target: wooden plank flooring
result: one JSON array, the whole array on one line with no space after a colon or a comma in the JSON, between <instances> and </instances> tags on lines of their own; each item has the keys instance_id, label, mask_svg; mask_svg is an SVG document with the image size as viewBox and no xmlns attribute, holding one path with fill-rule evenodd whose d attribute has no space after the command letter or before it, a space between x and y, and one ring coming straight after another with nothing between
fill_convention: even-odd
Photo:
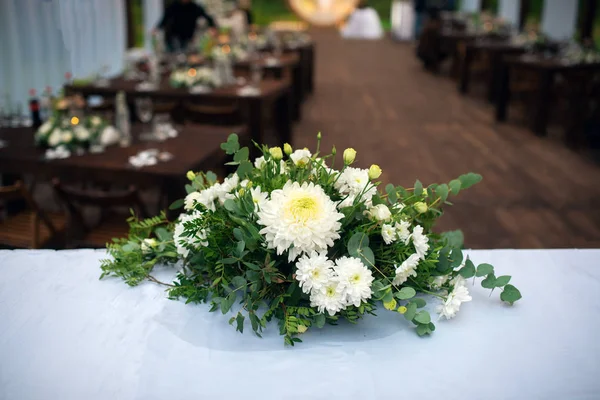
<instances>
[{"instance_id":1,"label":"wooden plank flooring","mask_svg":"<svg viewBox=\"0 0 600 400\"><path fill-rule=\"evenodd\" d=\"M493 109L482 100L459 95L455 82L444 76L435 76L423 71L416 59L412 45L385 40L373 42L342 41L334 31L314 30L313 35L317 43L316 92L304 107L303 120L294 129L295 146L314 148L317 132L323 132L323 149L329 149L334 143L340 151L347 147L354 147L358 152L358 166L365 167L377 162L384 170L383 181L412 186L416 177L425 183L446 182L465 172L474 171L483 175L484 181L455 199L455 206L448 208L439 225L440 230L463 229L467 248L529 248L600 247L600 168L556 141L536 137L523 126L494 123Z\"/></svg>"}]
</instances>

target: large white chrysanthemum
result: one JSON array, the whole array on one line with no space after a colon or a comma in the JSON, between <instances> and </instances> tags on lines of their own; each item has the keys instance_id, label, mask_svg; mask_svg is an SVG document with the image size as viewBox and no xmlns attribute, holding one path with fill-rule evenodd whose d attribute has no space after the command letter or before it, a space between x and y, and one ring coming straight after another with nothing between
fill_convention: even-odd
<instances>
[{"instance_id":1,"label":"large white chrysanthemum","mask_svg":"<svg viewBox=\"0 0 600 400\"><path fill-rule=\"evenodd\" d=\"M300 286L303 292L307 294L313 291L318 291L324 288L333 277L333 271L334 263L328 259L326 253L318 253L314 251L309 255L303 255L295 265L296 267L296 280L300 281Z\"/></svg>"},{"instance_id":2,"label":"large white chrysanthemum","mask_svg":"<svg viewBox=\"0 0 600 400\"><path fill-rule=\"evenodd\" d=\"M184 214L180 215L179 220L174 229L174 242L178 253L185 258L188 256L190 249L197 249L202 246L204 247L208 246L207 238L209 233L207 229L202 228L196 230L188 229L189 235L184 233L186 230L186 224L189 228L189 222L200 220L203 215L199 212L195 212L192 214Z\"/></svg>"},{"instance_id":3,"label":"large white chrysanthemum","mask_svg":"<svg viewBox=\"0 0 600 400\"><path fill-rule=\"evenodd\" d=\"M460 308L461 304L472 300L472 297L470 296L467 288L465 279L459 276L454 282L454 287L453 291L449 294L445 302L437 307L437 312L442 316L448 319L455 317Z\"/></svg>"},{"instance_id":4,"label":"large white chrysanthemum","mask_svg":"<svg viewBox=\"0 0 600 400\"><path fill-rule=\"evenodd\" d=\"M360 200L366 203L367 207L372 206L372 198L377 192L376 187L370 183L367 169L361 169L350 167L346 167L337 180L334 186L345 199L339 204L340 208L351 206L356 198L360 195Z\"/></svg>"},{"instance_id":5,"label":"large white chrysanthemum","mask_svg":"<svg viewBox=\"0 0 600 400\"><path fill-rule=\"evenodd\" d=\"M334 270L338 277L339 281L338 290L342 290L344 295L345 305L352 305L359 307L362 301L368 300L372 294L371 285L374 279L370 270L364 265L360 259L352 257L342 257L336 260Z\"/></svg>"},{"instance_id":6,"label":"large white chrysanthemum","mask_svg":"<svg viewBox=\"0 0 600 400\"><path fill-rule=\"evenodd\" d=\"M315 290L311 292L310 300L311 302L311 307L316 307L320 313L324 313L326 311L332 316L339 311L345 308L345 301L343 292L340 288L339 282L335 279L331 279L324 287L319 290Z\"/></svg>"},{"instance_id":7,"label":"large white chrysanthemum","mask_svg":"<svg viewBox=\"0 0 600 400\"><path fill-rule=\"evenodd\" d=\"M258 223L265 227L259 232L265 236L268 248L276 249L279 255L288 249L288 258L291 262L303 253L309 253L313 251L324 251L334 244L334 240L340 238L339 231L341 227L340 220L345 216L336 210L335 204L326 194L320 186L304 182L301 187L297 182L288 181L283 188L272 192L271 197L258 212Z\"/></svg>"},{"instance_id":8,"label":"large white chrysanthemum","mask_svg":"<svg viewBox=\"0 0 600 400\"><path fill-rule=\"evenodd\" d=\"M410 276L417 277L416 268L420 260L419 254L412 254L409 258L404 261L400 266L396 268L396 275L392 283L395 285L400 285L407 281Z\"/></svg>"},{"instance_id":9,"label":"large white chrysanthemum","mask_svg":"<svg viewBox=\"0 0 600 400\"><path fill-rule=\"evenodd\" d=\"M412 240L415 250L418 255L420 259L425 259L425 255L429 248L428 240L429 241L427 236L423 234L423 227L419 225L413 229L411 236Z\"/></svg>"}]
</instances>

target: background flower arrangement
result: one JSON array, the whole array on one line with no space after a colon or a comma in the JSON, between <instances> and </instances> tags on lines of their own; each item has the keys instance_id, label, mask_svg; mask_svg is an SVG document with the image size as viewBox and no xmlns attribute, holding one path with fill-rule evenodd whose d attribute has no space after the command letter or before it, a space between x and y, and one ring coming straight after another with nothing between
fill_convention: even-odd
<instances>
[{"instance_id":1,"label":"background flower arrangement","mask_svg":"<svg viewBox=\"0 0 600 400\"><path fill-rule=\"evenodd\" d=\"M173 285L168 283L170 299L185 298L187 302L210 302L212 311L235 312L230 321L242 333L247 318L253 331L259 336L269 321L275 319L287 345L301 341L297 336L312 327L322 327L327 323L334 324L342 318L354 323L365 314L373 314L379 305L400 314L415 327L418 335L427 335L436 330L425 299L437 297L437 314L448 319L454 317L464 302L470 301L466 279L483 277L482 286L491 290L502 289L500 299L511 304L521 298L519 291L509 283L511 276L497 276L490 264L476 265L462 254L462 233L435 234L432 229L449 197L479 182L482 176L471 173L463 175L447 184L424 186L417 180L412 189L387 184L384 194L378 191L381 169L376 165L363 169L351 167L357 154L352 148L343 152L343 164L339 170L335 169L335 149L327 156L304 149L294 150L288 143L282 148L259 147L263 155L251 162L248 147L240 147L236 134L221 146L234 160L227 165L237 167L236 172L219 183L213 173L188 173L187 198L173 204L172 208L184 207L184 211L174 224L163 215L142 222L131 216L129 238L117 240L107 247L112 258L102 261L102 276L113 275L121 277L130 285L136 285L146 279L155 280L150 272L156 263L173 264L182 259L184 263Z\"/></svg>"},{"instance_id":2,"label":"background flower arrangement","mask_svg":"<svg viewBox=\"0 0 600 400\"><path fill-rule=\"evenodd\" d=\"M220 79L212 68L206 67L199 67L201 68L178 69L173 71L170 76L170 85L177 88L182 87L192 88L190 87L198 86L217 87L221 85Z\"/></svg>"}]
</instances>

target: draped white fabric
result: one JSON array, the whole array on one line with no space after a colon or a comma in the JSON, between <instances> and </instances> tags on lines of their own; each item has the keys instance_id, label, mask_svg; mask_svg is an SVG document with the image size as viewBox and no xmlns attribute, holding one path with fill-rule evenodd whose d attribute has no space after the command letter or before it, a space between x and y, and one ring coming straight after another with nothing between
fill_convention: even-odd
<instances>
[{"instance_id":1,"label":"draped white fabric","mask_svg":"<svg viewBox=\"0 0 600 400\"><path fill-rule=\"evenodd\" d=\"M101 67L106 65L111 75L119 72L123 65L123 57L126 47L126 29L125 2L121 0L1 0L0 5L0 91L4 104L8 93L13 107L20 102L25 109L29 89L36 89L40 94L46 86L51 86L55 92L63 85L65 72L71 72L76 77L87 77L98 72Z\"/></svg>"},{"instance_id":2,"label":"draped white fabric","mask_svg":"<svg viewBox=\"0 0 600 400\"><path fill-rule=\"evenodd\" d=\"M144 17L145 41L145 47L148 51L152 49L152 40L151 35L147 34L154 28L155 28L162 16L164 7L164 3L163 0L144 0L144 7L143 11Z\"/></svg>"},{"instance_id":3,"label":"draped white fabric","mask_svg":"<svg viewBox=\"0 0 600 400\"><path fill-rule=\"evenodd\" d=\"M411 2L395 0L392 5L391 14L392 33L396 39L405 40L409 40L413 38L414 34L414 11Z\"/></svg>"},{"instance_id":4,"label":"draped white fabric","mask_svg":"<svg viewBox=\"0 0 600 400\"><path fill-rule=\"evenodd\" d=\"M463 0L461 3L461 11L468 12L479 12L481 8L481 0Z\"/></svg>"},{"instance_id":5,"label":"draped white fabric","mask_svg":"<svg viewBox=\"0 0 600 400\"><path fill-rule=\"evenodd\" d=\"M384 36L383 30L379 16L375 10L371 8L366 8L364 9L356 9L350 16L346 25L341 31L342 37L349 39L379 39Z\"/></svg>"},{"instance_id":6,"label":"draped white fabric","mask_svg":"<svg viewBox=\"0 0 600 400\"><path fill-rule=\"evenodd\" d=\"M519 21L521 0L500 0L498 7L498 15L509 23L514 26L519 26Z\"/></svg>"},{"instance_id":7,"label":"draped white fabric","mask_svg":"<svg viewBox=\"0 0 600 400\"><path fill-rule=\"evenodd\" d=\"M569 39L574 36L576 28L576 21L578 10L578 0L545 0L542 18L542 31L550 37L559 40Z\"/></svg>"}]
</instances>

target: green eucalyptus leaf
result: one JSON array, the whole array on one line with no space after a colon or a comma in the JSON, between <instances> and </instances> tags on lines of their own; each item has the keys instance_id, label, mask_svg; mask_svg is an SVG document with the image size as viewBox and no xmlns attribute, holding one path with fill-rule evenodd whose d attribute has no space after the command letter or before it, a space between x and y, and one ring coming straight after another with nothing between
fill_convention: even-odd
<instances>
[{"instance_id":1,"label":"green eucalyptus leaf","mask_svg":"<svg viewBox=\"0 0 600 400\"><path fill-rule=\"evenodd\" d=\"M515 287L512 285L509 284L505 285L500 297L502 301L508 302L511 306L515 302L522 298L520 291Z\"/></svg>"},{"instance_id":2,"label":"green eucalyptus leaf","mask_svg":"<svg viewBox=\"0 0 600 400\"><path fill-rule=\"evenodd\" d=\"M449 188L453 195L457 195L460 192L461 188L461 181L457 179L456 179L449 182Z\"/></svg>"},{"instance_id":3,"label":"green eucalyptus leaf","mask_svg":"<svg viewBox=\"0 0 600 400\"><path fill-rule=\"evenodd\" d=\"M502 287L509 283L511 279L511 276L505 275L504 276L500 276L496 278L495 286L498 287Z\"/></svg>"},{"instance_id":4,"label":"green eucalyptus leaf","mask_svg":"<svg viewBox=\"0 0 600 400\"><path fill-rule=\"evenodd\" d=\"M476 276L479 277L485 276L490 274L494 272L494 269L492 265L485 263L481 263L477 268Z\"/></svg>"},{"instance_id":5,"label":"green eucalyptus leaf","mask_svg":"<svg viewBox=\"0 0 600 400\"><path fill-rule=\"evenodd\" d=\"M446 201L446 200L448 196L448 189L449 191L448 185L444 184L440 184L436 189L436 194L440 197L442 202Z\"/></svg>"},{"instance_id":6,"label":"green eucalyptus leaf","mask_svg":"<svg viewBox=\"0 0 600 400\"><path fill-rule=\"evenodd\" d=\"M249 151L248 147L243 147L236 152L233 159L237 162L247 161L249 156Z\"/></svg>"},{"instance_id":7,"label":"green eucalyptus leaf","mask_svg":"<svg viewBox=\"0 0 600 400\"><path fill-rule=\"evenodd\" d=\"M417 196L421 196L423 191L423 184L418 180L417 179L414 185L414 194Z\"/></svg>"},{"instance_id":8,"label":"green eucalyptus leaf","mask_svg":"<svg viewBox=\"0 0 600 400\"><path fill-rule=\"evenodd\" d=\"M431 322L431 318L429 312L422 310L417 313L414 318L415 321L421 324L428 324Z\"/></svg>"},{"instance_id":9,"label":"green eucalyptus leaf","mask_svg":"<svg viewBox=\"0 0 600 400\"><path fill-rule=\"evenodd\" d=\"M459 274L464 278L467 279L472 277L475 276L476 270L475 266L471 260L467 259L465 263L465 266L459 270Z\"/></svg>"},{"instance_id":10,"label":"green eucalyptus leaf","mask_svg":"<svg viewBox=\"0 0 600 400\"><path fill-rule=\"evenodd\" d=\"M365 233L361 232L356 232L350 239L348 243L347 247L349 254L353 257L359 257L359 250L364 247L368 247L369 243L368 237Z\"/></svg>"},{"instance_id":11,"label":"green eucalyptus leaf","mask_svg":"<svg viewBox=\"0 0 600 400\"><path fill-rule=\"evenodd\" d=\"M236 276L231 279L232 286L233 284L234 289L237 289L245 287L247 284L247 283L246 279L242 276Z\"/></svg>"},{"instance_id":12,"label":"green eucalyptus leaf","mask_svg":"<svg viewBox=\"0 0 600 400\"><path fill-rule=\"evenodd\" d=\"M401 290L396 293L396 297L400 300L405 300L413 298L416 294L416 290L411 287L403 287Z\"/></svg>"},{"instance_id":13,"label":"green eucalyptus leaf","mask_svg":"<svg viewBox=\"0 0 600 400\"><path fill-rule=\"evenodd\" d=\"M495 286L496 288L496 278L494 274L492 273L490 273L483 281L482 279L481 286L484 288L489 289L493 289Z\"/></svg>"},{"instance_id":14,"label":"green eucalyptus leaf","mask_svg":"<svg viewBox=\"0 0 600 400\"><path fill-rule=\"evenodd\" d=\"M462 189L466 189L478 183L482 180L482 176L478 174L472 172L467 174L461 175L458 179L460 180Z\"/></svg>"},{"instance_id":15,"label":"green eucalyptus leaf","mask_svg":"<svg viewBox=\"0 0 600 400\"><path fill-rule=\"evenodd\" d=\"M451 231L445 232L441 234L442 238L446 241L447 245L452 248L463 248L464 242L464 236L463 232L459 230L454 230L456 231Z\"/></svg>"},{"instance_id":16,"label":"green eucalyptus leaf","mask_svg":"<svg viewBox=\"0 0 600 400\"><path fill-rule=\"evenodd\" d=\"M317 328L323 328L325 324L326 320L326 318L324 314L317 314L314 318L314 323Z\"/></svg>"},{"instance_id":17,"label":"green eucalyptus leaf","mask_svg":"<svg viewBox=\"0 0 600 400\"><path fill-rule=\"evenodd\" d=\"M416 314L417 310L417 306L415 303L411 302L406 306L407 310L404 314L404 316L408 321L412 321L414 318Z\"/></svg>"},{"instance_id":18,"label":"green eucalyptus leaf","mask_svg":"<svg viewBox=\"0 0 600 400\"><path fill-rule=\"evenodd\" d=\"M426 303L426 302L424 299L420 298L415 298L411 300L410 303L415 303L417 308L421 308L425 307Z\"/></svg>"},{"instance_id":19,"label":"green eucalyptus leaf","mask_svg":"<svg viewBox=\"0 0 600 400\"><path fill-rule=\"evenodd\" d=\"M425 336L431 333L431 328L430 330L429 324L419 324L417 327L417 334L420 336Z\"/></svg>"},{"instance_id":20,"label":"green eucalyptus leaf","mask_svg":"<svg viewBox=\"0 0 600 400\"><path fill-rule=\"evenodd\" d=\"M365 266L374 266L375 264L375 257L373 252L369 247L365 247L360 249L359 250L359 257Z\"/></svg>"},{"instance_id":21,"label":"green eucalyptus leaf","mask_svg":"<svg viewBox=\"0 0 600 400\"><path fill-rule=\"evenodd\" d=\"M243 334L244 320L245 319L244 315L238 312L236 319L237 326L236 327L236 331L238 331Z\"/></svg>"},{"instance_id":22,"label":"green eucalyptus leaf","mask_svg":"<svg viewBox=\"0 0 600 400\"><path fill-rule=\"evenodd\" d=\"M169 206L169 210L175 210L180 208L183 207L184 203L184 199L179 199L175 201Z\"/></svg>"},{"instance_id":23,"label":"green eucalyptus leaf","mask_svg":"<svg viewBox=\"0 0 600 400\"><path fill-rule=\"evenodd\" d=\"M252 172L253 168L253 166L251 162L247 160L245 160L240 162L239 166L236 172L239 177L241 178L245 178Z\"/></svg>"}]
</instances>

